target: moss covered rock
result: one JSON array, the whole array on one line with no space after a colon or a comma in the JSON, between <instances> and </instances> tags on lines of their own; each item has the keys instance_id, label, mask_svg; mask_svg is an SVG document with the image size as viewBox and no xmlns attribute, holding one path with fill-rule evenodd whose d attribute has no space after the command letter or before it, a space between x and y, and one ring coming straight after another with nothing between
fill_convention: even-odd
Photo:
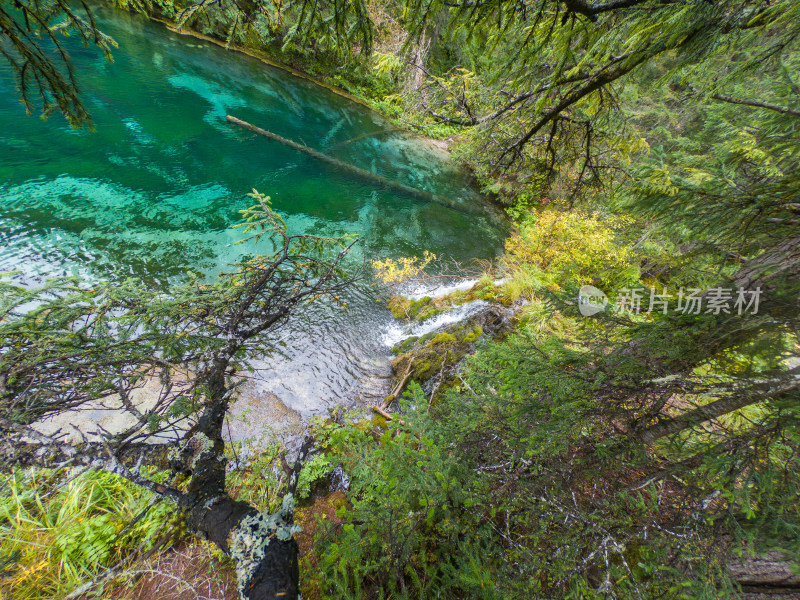
<instances>
[{"instance_id":1,"label":"moss covered rock","mask_svg":"<svg viewBox=\"0 0 800 600\"><path fill-rule=\"evenodd\" d=\"M440 313L452 304L444 304L427 296L417 300L410 299L402 296L394 296L388 301L387 306L395 318L399 320L410 320L423 321L432 317Z\"/></svg>"},{"instance_id":2,"label":"moss covered rock","mask_svg":"<svg viewBox=\"0 0 800 600\"><path fill-rule=\"evenodd\" d=\"M456 306L477 300L484 300L510 306L514 299L505 293L502 286L497 286L493 280L487 276L481 279L468 290L456 290L446 295L435 298L428 296L416 300L401 296L394 296L388 300L387 306L394 317L398 320L417 321L421 322L429 319Z\"/></svg>"},{"instance_id":3,"label":"moss covered rock","mask_svg":"<svg viewBox=\"0 0 800 600\"><path fill-rule=\"evenodd\" d=\"M392 363L393 371L398 380L404 378L410 369L410 379L421 384L426 393L438 396L455 382L455 372L457 366L467 354L471 353L476 343L484 336L495 337L504 333L510 328L510 315L506 309L499 307L491 307L461 322L453 324L437 332L431 332L421 337L410 338L396 345L392 350L397 356Z\"/></svg>"}]
</instances>

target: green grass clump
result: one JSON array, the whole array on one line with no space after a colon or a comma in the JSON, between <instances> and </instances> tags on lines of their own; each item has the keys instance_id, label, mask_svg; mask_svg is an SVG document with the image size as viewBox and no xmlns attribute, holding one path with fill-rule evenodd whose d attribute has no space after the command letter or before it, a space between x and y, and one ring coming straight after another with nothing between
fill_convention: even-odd
<instances>
[{"instance_id":1,"label":"green grass clump","mask_svg":"<svg viewBox=\"0 0 800 600\"><path fill-rule=\"evenodd\" d=\"M0 596L21 600L50 600L65 595L137 549L148 549L155 541L174 508L167 501L156 504L137 522L131 523L152 501L154 494L105 471L90 471L59 487L59 480L47 481L53 474L47 471L21 470L0 477L0 563Z\"/></svg>"}]
</instances>

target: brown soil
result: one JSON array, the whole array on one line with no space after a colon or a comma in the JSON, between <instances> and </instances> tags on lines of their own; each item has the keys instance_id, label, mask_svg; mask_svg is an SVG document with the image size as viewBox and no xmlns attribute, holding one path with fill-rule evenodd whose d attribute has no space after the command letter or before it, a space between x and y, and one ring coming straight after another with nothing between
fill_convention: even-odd
<instances>
[{"instance_id":1,"label":"brown soil","mask_svg":"<svg viewBox=\"0 0 800 600\"><path fill-rule=\"evenodd\" d=\"M131 572L132 578L128 583L119 584L106 598L113 600L236 600L238 596L234 568L227 560L220 560L209 544L193 541L162 553L145 564L136 566Z\"/></svg>"}]
</instances>

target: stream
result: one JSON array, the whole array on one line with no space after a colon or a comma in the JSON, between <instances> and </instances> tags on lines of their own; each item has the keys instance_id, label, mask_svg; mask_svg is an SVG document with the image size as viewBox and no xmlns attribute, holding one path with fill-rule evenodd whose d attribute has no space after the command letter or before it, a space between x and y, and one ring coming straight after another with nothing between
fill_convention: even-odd
<instances>
[{"instance_id":1,"label":"stream","mask_svg":"<svg viewBox=\"0 0 800 600\"><path fill-rule=\"evenodd\" d=\"M59 114L45 120L26 116L6 63L0 61L0 271L18 271L17 280L28 286L54 275L76 275L88 280L136 277L151 281L178 280L190 269L213 276L229 264L259 251L253 244L235 244L240 235L230 228L250 202L246 194L254 188L271 196L274 208L283 216L291 233L358 234L364 245L349 258L354 266L364 259L421 255L425 250L463 262L495 257L502 247L504 225L484 211L455 210L352 175L285 146L224 123L227 113L356 166L472 209L483 202L464 174L448 163L447 154L420 138L397 130L376 113L325 88L251 58L166 29L139 16L98 8L100 27L120 44L110 64L98 50L66 40L96 131L72 130ZM289 432L338 405L357 408L386 394L391 342L398 337L398 326L387 309L370 292L351 290L346 311L321 303L312 304L276 333L285 351L256 362L230 420L230 437L241 441Z\"/></svg>"}]
</instances>

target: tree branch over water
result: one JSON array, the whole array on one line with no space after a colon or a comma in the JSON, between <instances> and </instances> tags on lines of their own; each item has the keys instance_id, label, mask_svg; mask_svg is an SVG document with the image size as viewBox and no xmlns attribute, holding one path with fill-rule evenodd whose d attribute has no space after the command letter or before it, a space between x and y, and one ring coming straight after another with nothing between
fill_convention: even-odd
<instances>
[{"instance_id":1,"label":"tree branch over water","mask_svg":"<svg viewBox=\"0 0 800 600\"><path fill-rule=\"evenodd\" d=\"M5 282L0 289L0 412L0 460L4 466L89 467L106 470L174 501L184 514L191 529L230 553L236 562L241 597L251 600L290 599L298 596L298 571L291 485L277 514L262 514L248 503L234 500L227 492L225 448L222 433L225 416L241 382L236 373L247 368L249 359L268 354L272 347L267 334L305 304L325 298L336 303L339 294L360 276L360 271L344 271L343 261L358 240L352 237L334 238L289 234L281 218L269 207L269 199L254 191L255 206L245 211L244 233L272 248L272 253L250 259L209 284L199 278L168 289L154 290L134 280L86 288L73 280L50 281L40 289L26 290ZM82 414L99 406L110 408L127 419L115 430L79 425L75 433L48 430L48 420L79 421ZM141 473L142 465L155 465L187 480L183 486L158 484ZM153 398L139 396L146 382L160 389Z\"/></svg>"},{"instance_id":2,"label":"tree branch over water","mask_svg":"<svg viewBox=\"0 0 800 600\"><path fill-rule=\"evenodd\" d=\"M92 12L84 0L77 3L55 0L47 3L40 0L16 0L12 7L0 6L0 55L8 62L17 81L21 99L29 115L33 113L38 103L43 116L48 116L58 109L74 127L91 126L91 119L81 96L74 67L62 42L63 37L70 33L76 34L85 45L91 44L100 49L110 61L110 49L117 46L114 40L100 31Z\"/></svg>"}]
</instances>

